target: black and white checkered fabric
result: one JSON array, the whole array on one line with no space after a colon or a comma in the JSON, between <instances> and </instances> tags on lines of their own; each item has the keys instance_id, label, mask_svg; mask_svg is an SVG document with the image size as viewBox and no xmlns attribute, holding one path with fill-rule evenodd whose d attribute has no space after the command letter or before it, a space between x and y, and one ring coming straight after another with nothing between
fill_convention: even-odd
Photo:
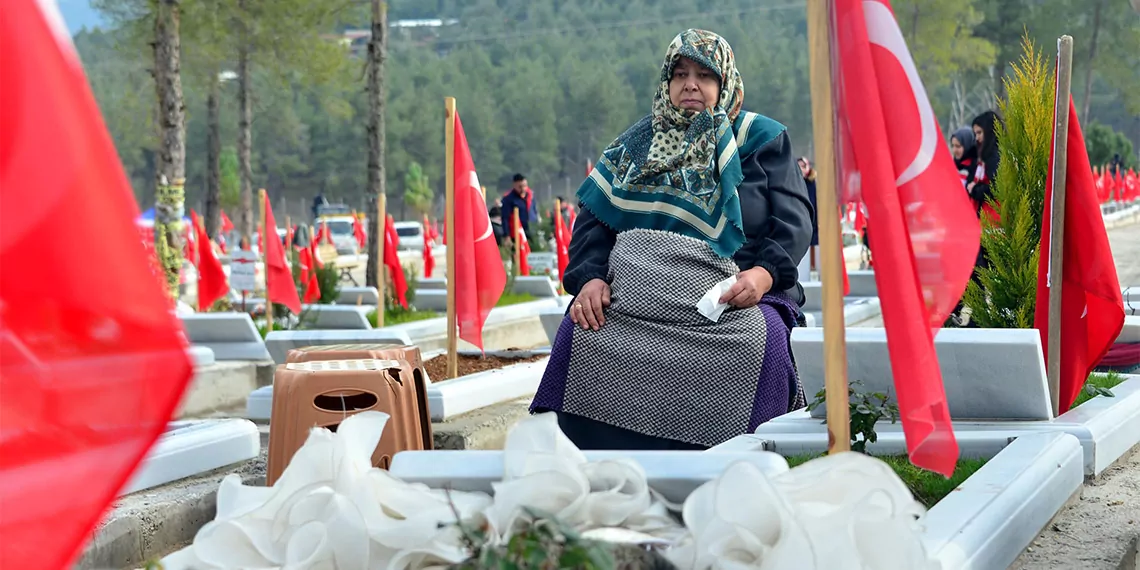
<instances>
[{"instance_id":1,"label":"black and white checkered fabric","mask_svg":"<svg viewBox=\"0 0 1140 570\"><path fill-rule=\"evenodd\" d=\"M564 399L564 411L653 436L712 446L747 431L764 355L766 324L759 307L726 310L717 323L710 322L696 310L695 304L714 284L740 271L733 261L716 255L705 242L677 234L639 229L620 233L610 256L611 302L604 326L598 331L575 329Z\"/></svg>"}]
</instances>

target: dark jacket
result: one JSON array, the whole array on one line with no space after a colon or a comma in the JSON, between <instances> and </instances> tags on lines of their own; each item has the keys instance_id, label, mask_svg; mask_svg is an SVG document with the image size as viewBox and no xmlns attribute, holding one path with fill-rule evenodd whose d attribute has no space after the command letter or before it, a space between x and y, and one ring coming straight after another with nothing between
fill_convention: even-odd
<instances>
[{"instance_id":1,"label":"dark jacket","mask_svg":"<svg viewBox=\"0 0 1140 570\"><path fill-rule=\"evenodd\" d=\"M530 234L529 222L536 217L536 207L533 203L528 207L526 196L521 196L512 190L506 193L501 200L501 212L503 226L509 228L512 222L514 210L518 209L520 222L523 228L525 233Z\"/></svg>"},{"instance_id":2,"label":"dark jacket","mask_svg":"<svg viewBox=\"0 0 1140 570\"><path fill-rule=\"evenodd\" d=\"M781 292L802 306L804 299L803 291L798 282L798 264L807 252L812 234L814 213L802 175L793 155L790 140L785 131L751 154L741 158L744 180L737 189L740 199L743 224L746 242L732 257L742 271L759 266L767 270L774 278L772 292ZM568 294L577 295L585 283L596 278L607 279L609 257L616 240L616 233L604 225L585 207L580 204L580 213L574 225L569 251L569 260L563 282Z\"/></svg>"}]
</instances>

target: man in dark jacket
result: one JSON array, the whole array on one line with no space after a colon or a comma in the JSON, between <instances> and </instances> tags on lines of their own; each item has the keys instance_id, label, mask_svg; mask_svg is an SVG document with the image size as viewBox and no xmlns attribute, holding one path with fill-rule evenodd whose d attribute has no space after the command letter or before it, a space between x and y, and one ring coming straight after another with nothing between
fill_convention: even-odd
<instances>
[{"instance_id":1,"label":"man in dark jacket","mask_svg":"<svg viewBox=\"0 0 1140 570\"><path fill-rule=\"evenodd\" d=\"M537 220L537 210L534 201L533 193L529 187L525 176L520 173L514 175L512 187L503 197L501 203L502 208L501 213L504 228L510 228L513 220L514 213L517 209L520 223L529 240L532 235L529 228L529 223L533 220Z\"/></svg>"}]
</instances>

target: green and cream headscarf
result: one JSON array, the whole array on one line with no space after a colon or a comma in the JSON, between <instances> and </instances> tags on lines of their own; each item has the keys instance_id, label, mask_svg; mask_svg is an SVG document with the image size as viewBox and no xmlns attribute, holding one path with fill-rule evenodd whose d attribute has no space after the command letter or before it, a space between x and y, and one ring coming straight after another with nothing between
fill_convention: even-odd
<instances>
[{"instance_id":1,"label":"green and cream headscarf","mask_svg":"<svg viewBox=\"0 0 1140 570\"><path fill-rule=\"evenodd\" d=\"M676 36L668 47L660 75L660 83L653 102L652 113L639 121L610 144L577 194L584 206L603 223L617 231L639 228L674 232L706 241L720 256L729 257L744 244L739 198L736 189L741 181L740 145L752 146L748 140L737 140L743 95L743 86L730 45L718 35L704 30L689 29ZM675 65L680 57L686 57L713 71L720 81L719 101L713 109L699 112L684 110L672 104L669 95L669 85Z\"/></svg>"}]
</instances>

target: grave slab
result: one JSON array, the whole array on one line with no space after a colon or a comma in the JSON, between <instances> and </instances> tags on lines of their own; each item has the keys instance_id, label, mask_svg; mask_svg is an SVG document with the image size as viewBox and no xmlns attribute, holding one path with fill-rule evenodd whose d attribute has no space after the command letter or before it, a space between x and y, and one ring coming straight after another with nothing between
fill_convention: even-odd
<instances>
[{"instance_id":1,"label":"grave slab","mask_svg":"<svg viewBox=\"0 0 1140 570\"><path fill-rule=\"evenodd\" d=\"M210 414L216 411L230 408L243 402L249 393L259 385L259 363L243 361L223 361L206 366L196 367L190 385L181 400L176 414L177 418L198 417Z\"/></svg>"},{"instance_id":2,"label":"grave slab","mask_svg":"<svg viewBox=\"0 0 1140 570\"><path fill-rule=\"evenodd\" d=\"M374 305L333 305L311 304L304 306L301 315L302 326L310 330L369 330L373 328L368 319L368 314L376 309Z\"/></svg>"},{"instance_id":3,"label":"grave slab","mask_svg":"<svg viewBox=\"0 0 1140 570\"><path fill-rule=\"evenodd\" d=\"M1082 487L1084 481L1080 445L1072 435L1057 433L1024 435L1018 438L976 472L954 491L928 511L924 524L926 528L923 539L926 550L942 562L943 569L984 570L1008 568L1046 525Z\"/></svg>"},{"instance_id":4,"label":"grave slab","mask_svg":"<svg viewBox=\"0 0 1140 570\"><path fill-rule=\"evenodd\" d=\"M558 296L557 288L552 280L545 276L519 276L514 279L512 289L512 293L517 294L526 294L538 298L553 298Z\"/></svg>"},{"instance_id":5,"label":"grave slab","mask_svg":"<svg viewBox=\"0 0 1140 570\"><path fill-rule=\"evenodd\" d=\"M536 392L549 359L547 358L538 361L518 364L439 382L433 382L427 389L432 422L440 422L468 412L502 402L533 396Z\"/></svg>"},{"instance_id":6,"label":"grave slab","mask_svg":"<svg viewBox=\"0 0 1140 570\"><path fill-rule=\"evenodd\" d=\"M1097 477L1140 442L1140 375L1125 375L1125 381L1113 388L1113 396L1097 396L1052 420L1008 420L978 421L954 420L953 429L962 446L970 445L977 450L991 449L1014 437L1037 433L1066 433L1076 438L1083 450L1082 468L1086 476ZM754 435L740 436L729 442L739 446L756 445L756 439L764 441L768 448L782 450L798 450L804 453L823 452L827 445L826 426L802 409L778 417L757 427ZM900 424L881 422L876 427L878 441L867 446L874 454L888 454L905 448L905 438Z\"/></svg>"},{"instance_id":7,"label":"grave slab","mask_svg":"<svg viewBox=\"0 0 1140 570\"><path fill-rule=\"evenodd\" d=\"M644 470L649 486L669 501L680 504L700 485L716 478L730 465L739 462L748 462L770 476L789 470L785 458L772 453L711 453L699 451L583 451L587 461L626 459L638 463ZM464 451L434 450L400 452L394 456L390 470L393 475L407 482L419 482L435 488L449 488L462 491L492 492L492 483L502 480L504 473L504 451Z\"/></svg>"},{"instance_id":8,"label":"grave slab","mask_svg":"<svg viewBox=\"0 0 1140 570\"><path fill-rule=\"evenodd\" d=\"M141 568L147 560L156 559L188 544L203 525L215 517L217 490L222 479L229 474L237 474L245 484L264 485L266 454L264 447L256 459L120 497L104 517L74 568L78 570L102 570L110 568Z\"/></svg>"},{"instance_id":9,"label":"grave slab","mask_svg":"<svg viewBox=\"0 0 1140 570\"><path fill-rule=\"evenodd\" d=\"M247 420L237 419L218 420L195 420L170 422L166 431L150 450L143 462L119 495L125 495L255 458L260 454L260 438L257 426Z\"/></svg>"},{"instance_id":10,"label":"grave slab","mask_svg":"<svg viewBox=\"0 0 1140 570\"><path fill-rule=\"evenodd\" d=\"M417 281L417 297L420 291L429 290L439 290L446 291L447 286L446 282L446 278L436 278L423 278Z\"/></svg>"},{"instance_id":11,"label":"grave slab","mask_svg":"<svg viewBox=\"0 0 1140 570\"><path fill-rule=\"evenodd\" d=\"M849 297L877 297L878 293L873 270L850 270L848 274L850 289Z\"/></svg>"},{"instance_id":12,"label":"grave slab","mask_svg":"<svg viewBox=\"0 0 1140 570\"><path fill-rule=\"evenodd\" d=\"M241 312L222 312L220 313L197 313L180 317L188 339L193 344L203 346L212 350L216 360L222 361L231 360L247 360L256 361L269 360L270 356L258 331L249 315Z\"/></svg>"},{"instance_id":13,"label":"grave slab","mask_svg":"<svg viewBox=\"0 0 1140 570\"><path fill-rule=\"evenodd\" d=\"M196 368L212 365L216 362L213 350L204 346L192 346L187 349L193 364Z\"/></svg>"},{"instance_id":14,"label":"grave slab","mask_svg":"<svg viewBox=\"0 0 1140 570\"><path fill-rule=\"evenodd\" d=\"M845 297L844 302L844 322L846 327L860 327L862 322L875 323L881 315L881 303L878 297L864 298ZM814 311L802 310L806 317L811 317L816 324L811 326L822 326L823 319L822 311Z\"/></svg>"},{"instance_id":15,"label":"grave slab","mask_svg":"<svg viewBox=\"0 0 1140 570\"><path fill-rule=\"evenodd\" d=\"M541 272L549 270L553 272L557 270L557 254L552 252L531 252L527 258L528 264L532 271L536 271Z\"/></svg>"},{"instance_id":16,"label":"grave slab","mask_svg":"<svg viewBox=\"0 0 1140 570\"><path fill-rule=\"evenodd\" d=\"M1012 435L1007 431L959 431L954 425L962 457L979 457L989 459L984 466L928 511L923 539L928 552L941 561L944 569L981 570L1005 568L1013 562L1074 494L1078 493L1084 481L1082 445L1070 434L1032 432ZM806 434L790 434L776 445L760 435L743 435L711 449L706 453L744 453L762 451L778 451L782 456L826 451L826 439L798 437ZM881 439L867 448L874 454L893 455L905 452L905 440L898 438L885 442Z\"/></svg>"},{"instance_id":17,"label":"grave slab","mask_svg":"<svg viewBox=\"0 0 1140 570\"><path fill-rule=\"evenodd\" d=\"M1140 343L1140 315L1126 315L1124 325L1115 343Z\"/></svg>"},{"instance_id":18,"label":"grave slab","mask_svg":"<svg viewBox=\"0 0 1140 570\"><path fill-rule=\"evenodd\" d=\"M376 306L379 301L379 291L374 287L341 287L339 293L336 303L344 305L356 305L358 304Z\"/></svg>"},{"instance_id":19,"label":"grave slab","mask_svg":"<svg viewBox=\"0 0 1140 570\"><path fill-rule=\"evenodd\" d=\"M541 324L540 315L541 311L552 308L565 307L570 297L564 296L493 308L489 315L483 329L484 346L488 348L505 349L511 348L524 349L547 344L546 336ZM446 318L442 317L400 324L387 327L383 330L400 331L406 334L412 339L412 343L420 347L422 353L427 354L435 350L446 348ZM461 350L475 348L461 340L459 344Z\"/></svg>"},{"instance_id":20,"label":"grave slab","mask_svg":"<svg viewBox=\"0 0 1140 570\"><path fill-rule=\"evenodd\" d=\"M406 332L390 327L380 329L362 330L305 330L271 331L266 338L266 346L274 362L281 364L285 363L288 351L295 348L311 346L324 346L334 344L390 344L413 345L412 340Z\"/></svg>"},{"instance_id":21,"label":"grave slab","mask_svg":"<svg viewBox=\"0 0 1140 570\"><path fill-rule=\"evenodd\" d=\"M445 312L447 309L447 294L446 289L423 289L421 288L416 291L414 305L416 309L422 311Z\"/></svg>"},{"instance_id":22,"label":"grave slab","mask_svg":"<svg viewBox=\"0 0 1140 570\"><path fill-rule=\"evenodd\" d=\"M998 419L1049 420L1052 414L1039 335L1034 329L941 329L935 338L935 347L941 370L950 413L953 419L974 420ZM849 380L862 382L864 390L890 393L894 392L885 328L850 328L846 330ZM792 348L805 392L810 396L823 388L823 328L797 328L792 331ZM813 412L813 416L823 419L825 412L821 406Z\"/></svg>"},{"instance_id":23,"label":"grave slab","mask_svg":"<svg viewBox=\"0 0 1140 570\"><path fill-rule=\"evenodd\" d=\"M542 310L539 315L540 320L547 337L548 342L552 345L563 320L566 315L566 309L561 307L550 307Z\"/></svg>"}]
</instances>

